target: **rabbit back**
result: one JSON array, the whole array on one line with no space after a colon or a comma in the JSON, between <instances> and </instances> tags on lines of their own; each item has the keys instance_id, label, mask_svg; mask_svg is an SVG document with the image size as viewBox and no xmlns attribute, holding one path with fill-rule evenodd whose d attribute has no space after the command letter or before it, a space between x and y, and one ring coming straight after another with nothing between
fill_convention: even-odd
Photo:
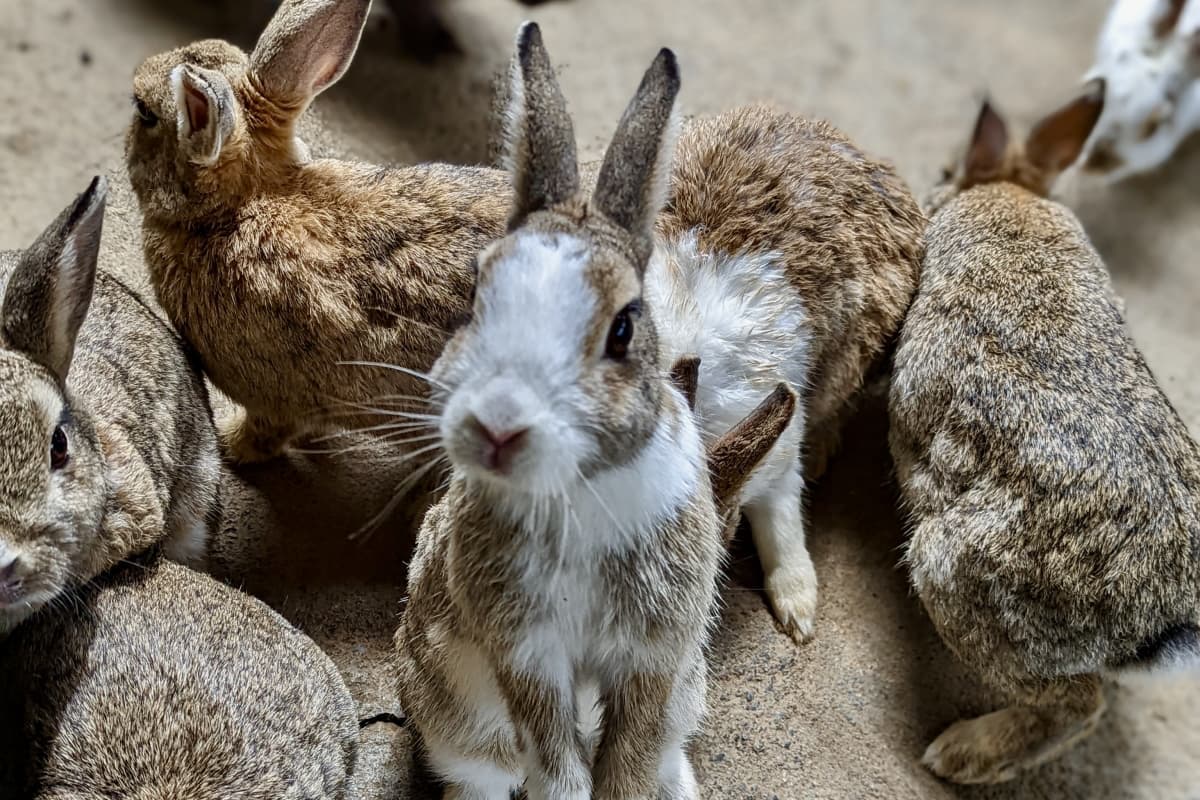
<instances>
[{"instance_id":1,"label":"rabbit back","mask_svg":"<svg viewBox=\"0 0 1200 800\"><path fill-rule=\"evenodd\" d=\"M809 429L824 425L839 415L894 336L914 291L920 262L924 218L906 186L891 167L866 156L832 126L764 106L752 106L713 117L693 120L685 126L678 142L672 189L659 228L669 241L695 235L700 251L725 255L775 254L806 310L812 345L808 403Z\"/></svg>"},{"instance_id":2,"label":"rabbit back","mask_svg":"<svg viewBox=\"0 0 1200 800\"><path fill-rule=\"evenodd\" d=\"M931 222L921 285L898 343L891 395L891 445L913 529L907 556L918 591L946 640L964 659L997 678L1048 677L1094 671L1124 663L1167 628L1197 620L1200 599L1200 457L1181 420L1163 394L1129 336L1103 264L1072 213L1013 185L998 184L974 188L949 203Z\"/></svg>"},{"instance_id":3,"label":"rabbit back","mask_svg":"<svg viewBox=\"0 0 1200 800\"><path fill-rule=\"evenodd\" d=\"M0 649L4 675L17 676L0 691L4 713L1 734L8 763L0 765L0 798L51 796L55 787L94 787L99 798L116 795L159 800L181 797L203 800L234 797L263 799L352 798L351 777L356 759L358 726L353 702L335 667L315 644L262 603L189 569L154 557L121 566L79 592L66 612L44 613L22 626Z\"/></svg>"}]
</instances>

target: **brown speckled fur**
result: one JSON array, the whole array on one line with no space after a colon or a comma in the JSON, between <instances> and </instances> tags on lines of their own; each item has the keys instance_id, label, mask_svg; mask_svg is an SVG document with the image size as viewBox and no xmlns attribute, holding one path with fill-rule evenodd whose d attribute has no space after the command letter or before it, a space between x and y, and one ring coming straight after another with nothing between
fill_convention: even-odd
<instances>
[{"instance_id":1,"label":"brown speckled fur","mask_svg":"<svg viewBox=\"0 0 1200 800\"><path fill-rule=\"evenodd\" d=\"M95 274L106 188L99 178L88 191L67 208L28 251L0 254L0 291L4 295L3 330L0 334L0 558L18 556L15 577L24 596L53 593L84 583L128 556L166 540L172 557L200 561L209 527L215 519L219 473L216 436L204 384L178 337L129 290L110 275ZM31 610L19 597L9 606L0 601L0 636ZM49 457L54 427L61 426L67 441L67 461L61 470L52 470ZM64 337L53 334L53 319L70 314L80 328Z\"/></svg>"},{"instance_id":2,"label":"brown speckled fur","mask_svg":"<svg viewBox=\"0 0 1200 800\"><path fill-rule=\"evenodd\" d=\"M750 252L779 252L787 274L805 306L812 329L812 377L808 395L807 477L818 477L836 448L840 426L872 367L878 363L897 332L916 286L922 254L925 219L908 189L890 166L867 157L832 126L764 106L753 106L686 123L678 142L670 198L659 222L659 234L672 239L699 228L699 249L733 256Z\"/></svg>"},{"instance_id":3,"label":"brown speckled fur","mask_svg":"<svg viewBox=\"0 0 1200 800\"><path fill-rule=\"evenodd\" d=\"M1092 729L1104 708L1099 675L1157 657L1194 637L1200 618L1200 453L1131 339L1103 263L1071 211L1019 184L1033 174L1042 189L1077 154L1100 111L1093 92L1043 121L1032 135L1046 137L1037 148L1012 146L996 112L985 107L963 170L944 191L930 226L922 283L899 340L891 391L891 447L912 530L906 558L917 591L946 644L994 687L1011 693L1014 705L981 718L955 723L928 747L924 761L938 775L960 782L999 782L1057 755ZM978 163L991 164L986 177L973 169Z\"/></svg>"},{"instance_id":4,"label":"brown speckled fur","mask_svg":"<svg viewBox=\"0 0 1200 800\"><path fill-rule=\"evenodd\" d=\"M0 768L0 799L99 800L116 797L140 800L352 800L358 729L354 703L333 664L313 642L264 604L200 574L151 555L119 566L74 594L70 606L33 617L0 647Z\"/></svg>"},{"instance_id":5,"label":"brown speckled fur","mask_svg":"<svg viewBox=\"0 0 1200 800\"><path fill-rule=\"evenodd\" d=\"M141 205L146 258L155 293L177 328L195 349L215 385L247 409L246 418L225 434L230 456L249 461L272 457L295 436L324 428L356 425L352 410L337 400L367 405L386 395L424 396L424 383L394 370L343 364L349 361L377 361L423 372L431 366L451 332L468 312L473 257L502 231L511 196L506 175L497 170L439 165L392 168L329 160L308 160L306 149L294 141L294 123L323 83L308 90L299 77L333 54L344 68L352 56L368 3L291 0L283 3L251 56L222 41L203 41L147 59L134 74L134 93L157 118L149 127L135 114L126 143L130 176ZM231 111L229 129L214 163L197 163L181 138L170 74L180 64L190 65ZM423 410L419 399L409 410Z\"/></svg>"}]
</instances>

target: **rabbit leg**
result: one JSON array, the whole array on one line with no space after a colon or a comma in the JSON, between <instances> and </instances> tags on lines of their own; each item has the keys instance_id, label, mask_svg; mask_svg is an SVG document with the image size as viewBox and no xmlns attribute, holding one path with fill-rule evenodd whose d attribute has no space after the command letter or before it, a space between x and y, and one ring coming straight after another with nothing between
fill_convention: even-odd
<instances>
[{"instance_id":1,"label":"rabbit leg","mask_svg":"<svg viewBox=\"0 0 1200 800\"><path fill-rule=\"evenodd\" d=\"M808 640L814 633L818 593L817 575L806 546L802 504L803 481L798 457L791 460L770 490L751 500L743 508L751 527L754 541L765 577L766 591L776 617L786 632L798 643Z\"/></svg>"},{"instance_id":2,"label":"rabbit leg","mask_svg":"<svg viewBox=\"0 0 1200 800\"><path fill-rule=\"evenodd\" d=\"M296 426L290 422L277 422L240 408L233 418L225 420L220 427L219 434L223 452L228 460L236 464L250 464L268 461L279 456L296 433Z\"/></svg>"},{"instance_id":3,"label":"rabbit leg","mask_svg":"<svg viewBox=\"0 0 1200 800\"><path fill-rule=\"evenodd\" d=\"M670 713L676 679L673 675L638 673L627 676L604 694L605 727L595 768L595 800L655 800L659 797L664 761L674 760L681 752L682 742L671 727ZM678 783L680 778L673 774L673 782Z\"/></svg>"},{"instance_id":4,"label":"rabbit leg","mask_svg":"<svg viewBox=\"0 0 1200 800\"><path fill-rule=\"evenodd\" d=\"M706 688L705 666L702 656L697 653L688 671L681 673L684 677L676 683L668 707L665 743L659 766L659 787L658 800L699 800L698 782L686 751L687 742L699 729L706 705Z\"/></svg>"},{"instance_id":5,"label":"rabbit leg","mask_svg":"<svg viewBox=\"0 0 1200 800\"><path fill-rule=\"evenodd\" d=\"M1057 757L1092 732L1105 707L1100 678L1097 674L1062 679L1022 694L1016 705L973 719L958 721L945 730L927 749L922 759L923 764L936 774L953 782L970 784L1003 782L1012 779L1020 772Z\"/></svg>"},{"instance_id":6,"label":"rabbit leg","mask_svg":"<svg viewBox=\"0 0 1200 800\"><path fill-rule=\"evenodd\" d=\"M525 788L528 800L591 800L591 777L586 758L585 745L578 733L575 692L571 684L573 671L564 653L559 653L540 658L538 672L518 671L510 665L497 665L496 675L521 744L526 774Z\"/></svg>"}]
</instances>

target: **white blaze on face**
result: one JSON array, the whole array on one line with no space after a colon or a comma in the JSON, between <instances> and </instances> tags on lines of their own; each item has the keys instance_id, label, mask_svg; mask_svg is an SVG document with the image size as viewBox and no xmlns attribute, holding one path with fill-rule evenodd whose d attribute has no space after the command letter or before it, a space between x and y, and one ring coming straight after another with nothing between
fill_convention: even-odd
<instances>
[{"instance_id":1,"label":"white blaze on face","mask_svg":"<svg viewBox=\"0 0 1200 800\"><path fill-rule=\"evenodd\" d=\"M585 243L576 237L528 232L516 234L506 245L505 256L490 261L487 251L480 257L488 272L478 289L475 320L450 363L437 365L438 378L452 387L442 418L441 432L452 461L460 470L536 494L557 493L574 482L579 463L589 456L595 441L587 431L587 400L580 387L585 342L597 307L594 291L585 274L590 259ZM487 469L481 459L482 440L472 428L475 421L492 431L527 430L523 446L503 477Z\"/></svg>"}]
</instances>

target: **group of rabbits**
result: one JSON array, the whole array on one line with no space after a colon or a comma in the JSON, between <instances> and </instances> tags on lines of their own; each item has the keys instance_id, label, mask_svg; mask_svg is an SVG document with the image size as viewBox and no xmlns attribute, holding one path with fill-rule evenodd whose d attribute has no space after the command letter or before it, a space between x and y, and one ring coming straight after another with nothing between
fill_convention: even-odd
<instances>
[{"instance_id":1,"label":"group of rabbits","mask_svg":"<svg viewBox=\"0 0 1200 800\"><path fill-rule=\"evenodd\" d=\"M145 266L164 316L96 265L107 185L100 177L25 251L4 255L0 323L0 798L353 798L359 720L342 678L319 648L262 603L203 574L207 535L221 515L220 462L253 463L348 428L380 438L410 470L403 489L434 491L408 571L408 599L395 640L397 695L428 767L456 800L505 800L522 789L531 800L689 800L701 795L686 747L701 728L724 550L744 513L763 567L767 597L782 629L800 643L814 634L818 580L805 545L804 486L821 475L859 398L880 377L890 380L890 446L909 532L903 562L943 641L1012 705L946 729L923 755L933 773L959 783L1001 782L1060 753L1092 730L1104 710L1103 675L1200 666L1200 453L1131 340L1104 266L1071 211L1046 197L1056 176L1076 162L1094 160L1108 81L1102 76L1019 141L986 103L962 155L922 209L891 167L868 156L830 125L760 105L680 122L676 56L664 48L646 71L600 163L579 165L572 121L537 24L523 25L497 99L504 169L435 164L396 168L312 158L295 125L315 96L341 78L354 55L371 0L285 0L250 54L222 41L203 41L147 59L136 71L126 164L143 216ZM203 376L240 405L239 416L215 428Z\"/></svg>"}]
</instances>

